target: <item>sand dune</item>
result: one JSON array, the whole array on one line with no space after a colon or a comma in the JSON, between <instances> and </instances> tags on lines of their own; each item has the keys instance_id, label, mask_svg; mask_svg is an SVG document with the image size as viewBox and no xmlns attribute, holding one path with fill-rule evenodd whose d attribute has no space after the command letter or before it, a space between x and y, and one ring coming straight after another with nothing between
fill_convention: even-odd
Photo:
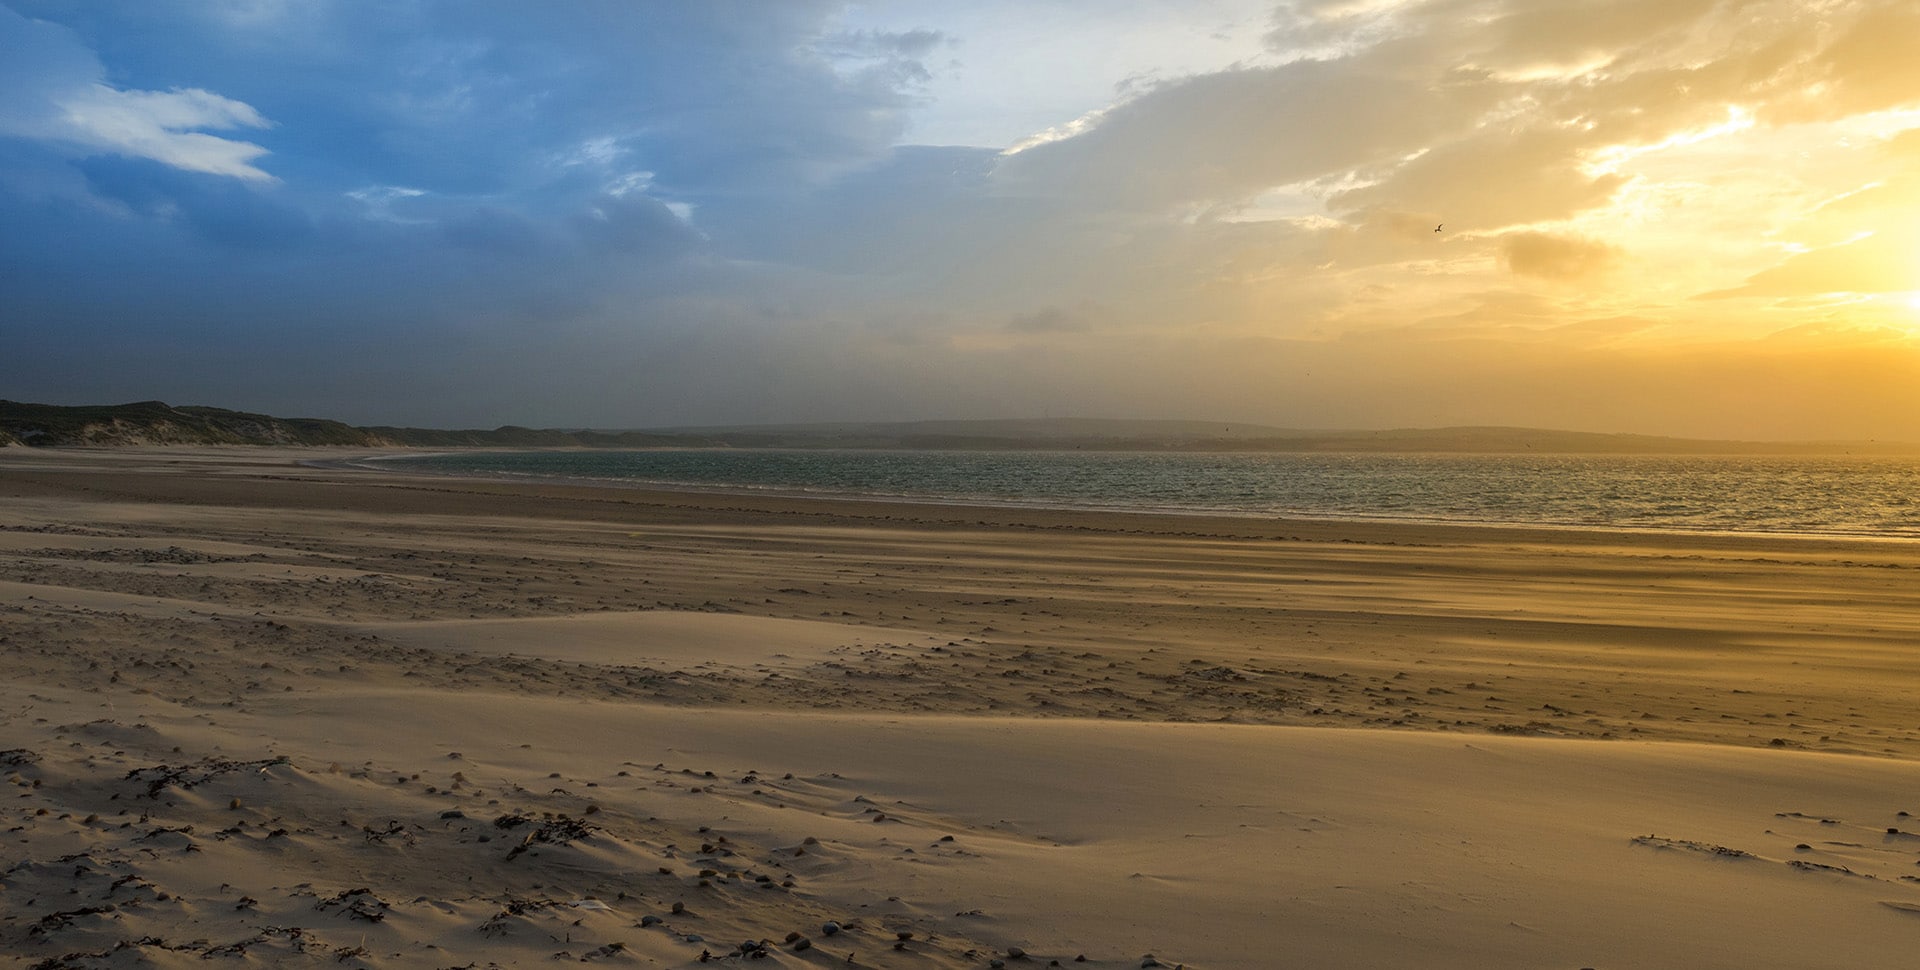
<instances>
[{"instance_id":1,"label":"sand dune","mask_svg":"<svg viewBox=\"0 0 1920 970\"><path fill-rule=\"evenodd\" d=\"M1395 528L1006 512L456 483L296 467L273 451L21 454L0 451L0 767L8 780L0 891L0 966L544 966L557 960L667 967L764 959L772 966L1007 967L1330 967L1905 967L1920 932L1920 751L1909 650L1920 638L1920 552L1907 544Z\"/></svg>"}]
</instances>

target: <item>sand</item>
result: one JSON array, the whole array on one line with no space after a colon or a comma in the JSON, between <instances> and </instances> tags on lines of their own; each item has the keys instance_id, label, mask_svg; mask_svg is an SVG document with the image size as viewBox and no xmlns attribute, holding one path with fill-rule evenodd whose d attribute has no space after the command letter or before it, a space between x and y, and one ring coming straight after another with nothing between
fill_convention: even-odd
<instances>
[{"instance_id":1,"label":"sand","mask_svg":"<svg viewBox=\"0 0 1920 970\"><path fill-rule=\"evenodd\" d=\"M1920 548L1913 543L1155 517L709 495L442 479L305 464L350 454L258 449L71 451L0 450L0 828L0 967L543 966L559 961L669 967L766 959L768 966L969 967L1260 967L1890 967L1910 965L1920 924L1920 682Z\"/></svg>"}]
</instances>

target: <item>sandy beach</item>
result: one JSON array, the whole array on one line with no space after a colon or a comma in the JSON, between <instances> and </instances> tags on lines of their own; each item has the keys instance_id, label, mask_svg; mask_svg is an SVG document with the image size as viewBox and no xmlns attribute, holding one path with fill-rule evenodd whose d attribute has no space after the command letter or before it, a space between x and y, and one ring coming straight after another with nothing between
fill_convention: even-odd
<instances>
[{"instance_id":1,"label":"sandy beach","mask_svg":"<svg viewBox=\"0 0 1920 970\"><path fill-rule=\"evenodd\" d=\"M1911 542L1165 517L686 493L424 477L327 465L354 454L310 449L6 450L0 449L0 760L11 794L0 810L0 966L57 968L246 966L503 967L573 962L666 967L766 959L768 966L965 967L1891 968L1911 965L1920 924L1920 546Z\"/></svg>"}]
</instances>

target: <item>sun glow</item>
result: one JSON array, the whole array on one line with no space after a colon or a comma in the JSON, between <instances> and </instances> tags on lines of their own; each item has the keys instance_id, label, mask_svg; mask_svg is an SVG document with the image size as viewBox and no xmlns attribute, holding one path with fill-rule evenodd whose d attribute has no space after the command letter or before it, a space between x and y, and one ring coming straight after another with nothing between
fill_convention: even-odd
<instances>
[{"instance_id":1,"label":"sun glow","mask_svg":"<svg viewBox=\"0 0 1920 970\"><path fill-rule=\"evenodd\" d=\"M1752 111L1740 105L1728 105L1726 121L1696 129L1678 132L1656 142L1645 144L1614 145L1596 152L1582 167L1587 174L1596 177L1618 173L1628 162L1639 156L1697 144L1711 139L1752 129L1755 123Z\"/></svg>"}]
</instances>

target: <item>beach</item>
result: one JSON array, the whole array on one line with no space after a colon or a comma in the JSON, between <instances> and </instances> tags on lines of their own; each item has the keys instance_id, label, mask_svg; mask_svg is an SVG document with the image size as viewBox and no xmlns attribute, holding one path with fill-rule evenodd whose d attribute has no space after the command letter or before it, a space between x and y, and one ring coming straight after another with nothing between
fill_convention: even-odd
<instances>
[{"instance_id":1,"label":"beach","mask_svg":"<svg viewBox=\"0 0 1920 970\"><path fill-rule=\"evenodd\" d=\"M420 967L549 965L556 960L667 967L762 959L772 966L1007 967L1898 967L1920 939L1920 669L1920 545L1909 541L1140 515L489 481L344 467L363 453L320 449L0 449L0 762L13 796L0 811L0 954L19 967L277 965Z\"/></svg>"}]
</instances>

